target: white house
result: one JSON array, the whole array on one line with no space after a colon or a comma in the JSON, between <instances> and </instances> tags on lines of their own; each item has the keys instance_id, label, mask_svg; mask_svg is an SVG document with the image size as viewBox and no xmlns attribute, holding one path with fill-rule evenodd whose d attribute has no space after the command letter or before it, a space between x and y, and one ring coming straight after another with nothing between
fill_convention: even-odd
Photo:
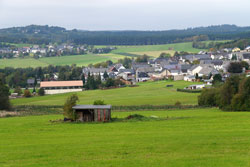
<instances>
[{"instance_id":1,"label":"white house","mask_svg":"<svg viewBox=\"0 0 250 167\"><path fill-rule=\"evenodd\" d=\"M185 89L189 89L193 90L197 89L201 89L205 88L205 84L200 84L202 85L191 85L185 88Z\"/></svg>"},{"instance_id":2,"label":"white house","mask_svg":"<svg viewBox=\"0 0 250 167\"><path fill-rule=\"evenodd\" d=\"M194 75L186 75L188 76L184 76L184 81L188 81L191 82L196 80L194 79L196 79Z\"/></svg>"}]
</instances>

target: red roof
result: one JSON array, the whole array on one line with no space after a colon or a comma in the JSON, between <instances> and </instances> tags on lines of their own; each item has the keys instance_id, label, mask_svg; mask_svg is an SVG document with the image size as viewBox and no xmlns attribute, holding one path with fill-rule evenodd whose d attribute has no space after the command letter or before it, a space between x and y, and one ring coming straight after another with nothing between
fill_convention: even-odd
<instances>
[{"instance_id":1,"label":"red roof","mask_svg":"<svg viewBox=\"0 0 250 167\"><path fill-rule=\"evenodd\" d=\"M66 87L79 86L83 86L83 81L44 81L46 82L41 82L40 85L40 87Z\"/></svg>"}]
</instances>

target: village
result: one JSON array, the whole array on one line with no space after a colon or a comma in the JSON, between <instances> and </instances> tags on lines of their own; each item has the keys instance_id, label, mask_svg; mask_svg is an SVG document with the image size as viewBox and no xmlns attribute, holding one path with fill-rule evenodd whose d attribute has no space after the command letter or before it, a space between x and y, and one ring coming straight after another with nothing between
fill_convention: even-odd
<instances>
[{"instance_id":1,"label":"village","mask_svg":"<svg viewBox=\"0 0 250 167\"><path fill-rule=\"evenodd\" d=\"M93 45L80 45L64 43L60 44L37 45L33 45L21 47L18 47L14 45L1 43L0 46L0 58L5 59L15 58L32 57L38 59L38 58L47 57L51 57L69 55L80 55L90 53L99 54L108 53L117 48L113 47L96 48L95 49Z\"/></svg>"},{"instance_id":2,"label":"village","mask_svg":"<svg viewBox=\"0 0 250 167\"><path fill-rule=\"evenodd\" d=\"M113 64L105 68L83 67L81 77L82 79L84 76L84 81L80 80L68 80L66 81L58 80L58 74L54 74L51 81L39 81L38 84L45 90L45 94L52 94L74 92L85 90L84 86L87 81L89 76L93 76L95 78L99 77L102 82L105 82L108 78L121 81L116 87L127 85L135 85L139 82L166 80L170 80L177 81L182 80L192 82L198 81L202 84L197 85L189 84L191 85L182 89L201 89L212 85L215 74L221 76L221 81L225 81L228 76L229 78L231 72L228 71L231 63L244 62L248 63L247 67L241 66L240 72L232 72L235 73L244 73L248 76L250 76L250 72L248 69L250 62L250 47L248 47L244 50L240 50L239 48L229 49L225 49L215 52L201 52L198 54L169 57L161 57L153 59L150 59L146 62L139 62L133 61L130 68L125 68L122 63ZM36 79L32 78L27 80L27 82L32 89L34 85Z\"/></svg>"}]
</instances>

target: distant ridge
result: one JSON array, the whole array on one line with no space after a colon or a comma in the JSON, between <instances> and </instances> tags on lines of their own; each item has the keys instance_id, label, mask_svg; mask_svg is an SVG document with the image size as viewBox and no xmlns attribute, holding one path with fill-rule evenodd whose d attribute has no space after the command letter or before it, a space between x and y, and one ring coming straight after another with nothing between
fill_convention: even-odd
<instances>
[{"instance_id":1,"label":"distant ridge","mask_svg":"<svg viewBox=\"0 0 250 167\"><path fill-rule=\"evenodd\" d=\"M79 30L75 29L71 30L56 26L40 25L31 25L23 27L16 27L0 29L0 42L20 43L41 44L56 43L63 43L65 42L79 44L102 45L142 45L157 44L161 44L192 41L194 36L202 36L194 39L203 40L232 40L244 38L250 38L250 26L246 27L241 27L234 25L228 25L215 25L206 27L202 27L190 28L179 30L153 31L138 31L130 30L118 31L114 30L110 31L97 31Z\"/></svg>"}]
</instances>

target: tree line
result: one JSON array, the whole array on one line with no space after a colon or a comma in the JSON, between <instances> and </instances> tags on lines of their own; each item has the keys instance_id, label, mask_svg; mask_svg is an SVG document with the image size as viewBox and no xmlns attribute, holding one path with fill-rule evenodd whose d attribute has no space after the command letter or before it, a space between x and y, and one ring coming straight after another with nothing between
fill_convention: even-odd
<instances>
[{"instance_id":1,"label":"tree line","mask_svg":"<svg viewBox=\"0 0 250 167\"><path fill-rule=\"evenodd\" d=\"M217 87L212 88L208 89L204 89L201 94L198 98L198 104L201 106L209 106L218 107L223 110L240 111L250 111L250 77L243 76L237 75L232 75L232 76L228 78L224 84Z\"/></svg>"},{"instance_id":2,"label":"tree line","mask_svg":"<svg viewBox=\"0 0 250 167\"><path fill-rule=\"evenodd\" d=\"M43 44L56 43L67 43L95 45L153 45L171 43L183 42L199 40L199 41L208 40L233 40L241 38L250 38L250 27L238 27L234 25L225 25L204 27L192 28L181 30L155 31L91 31L71 30L67 30L63 28L59 27L40 26L32 25L33 26L22 27L18 27L3 29L0 30L0 41L4 42L15 43Z\"/></svg>"},{"instance_id":3,"label":"tree line","mask_svg":"<svg viewBox=\"0 0 250 167\"><path fill-rule=\"evenodd\" d=\"M76 65L68 66L69 65L61 66L56 66L50 65L46 67L28 68L16 68L7 67L3 69L0 69L0 77L3 83L9 85L9 87L13 88L17 87L21 87L25 88L28 87L27 79L31 78L35 79L35 83L37 83L37 81L48 81L55 80L55 79L60 81L69 80L79 80L81 79L82 71L82 67L77 67Z\"/></svg>"}]
</instances>

